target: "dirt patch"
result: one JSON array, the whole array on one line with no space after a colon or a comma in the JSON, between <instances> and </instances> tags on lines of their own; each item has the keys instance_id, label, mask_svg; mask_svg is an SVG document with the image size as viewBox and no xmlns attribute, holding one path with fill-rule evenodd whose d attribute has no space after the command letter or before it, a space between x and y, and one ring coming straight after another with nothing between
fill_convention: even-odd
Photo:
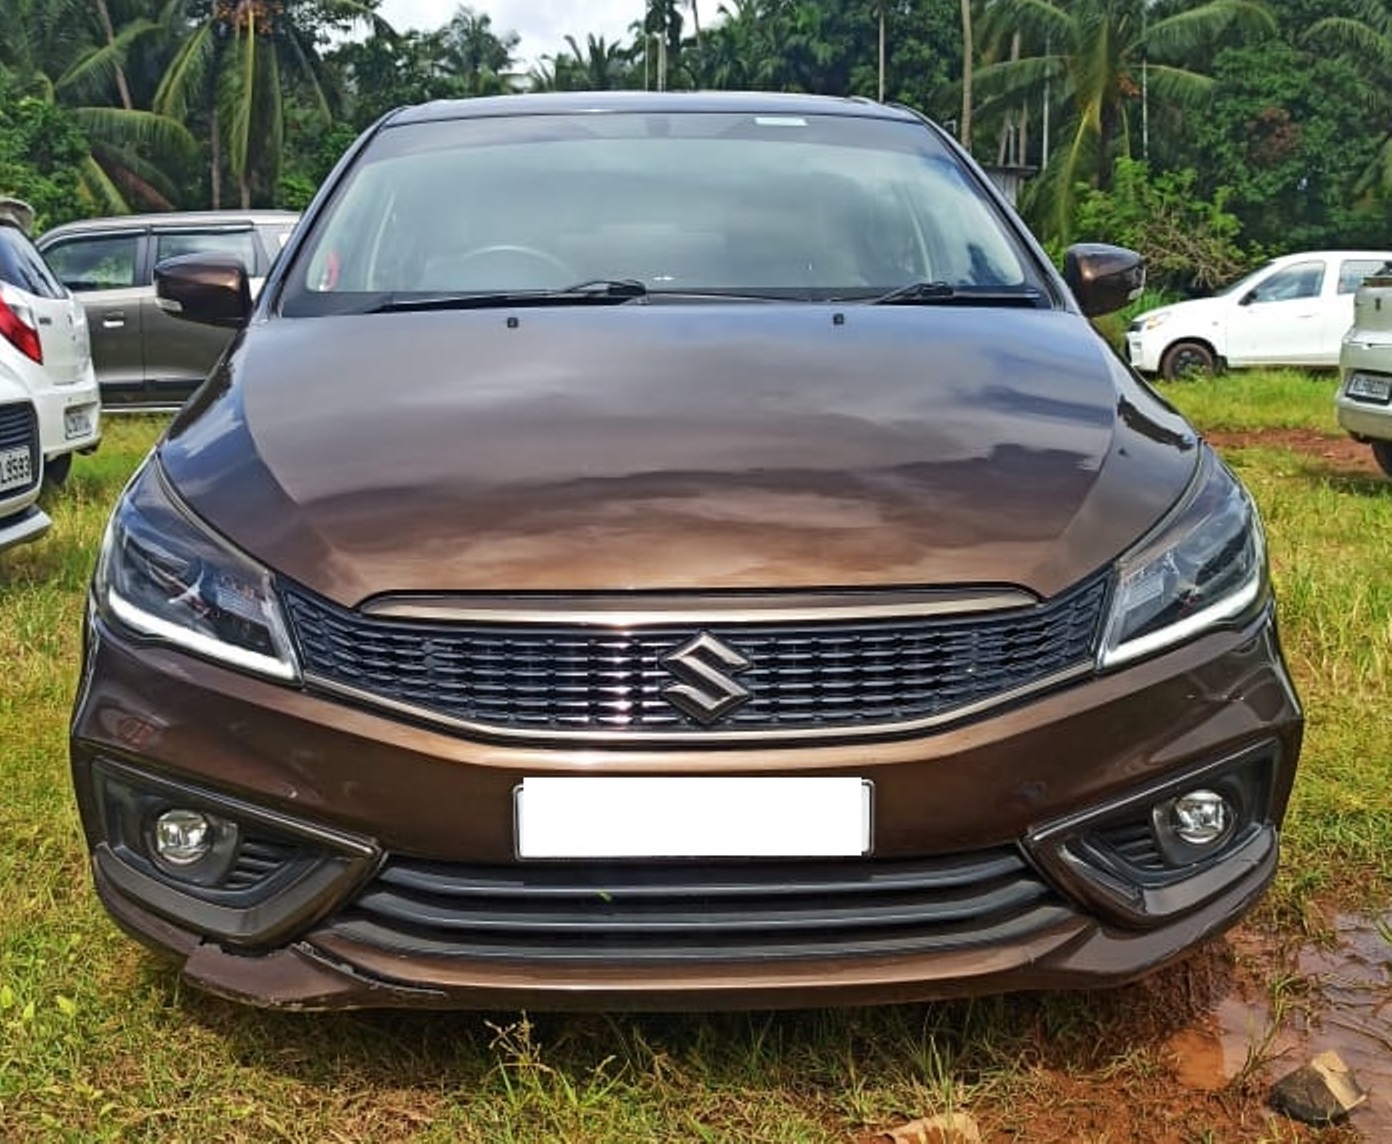
<instances>
[{"instance_id":1,"label":"dirt patch","mask_svg":"<svg viewBox=\"0 0 1392 1144\"><path fill-rule=\"evenodd\" d=\"M1392 1141L1392 948L1387 939L1389 917L1335 917L1322 941L1300 944L1247 923L1184 961L1130 987L1081 995L1066 1009L1055 999L1019 995L1009 1000L1032 1033L1023 1039L1016 1069L1003 1090L972 1102L970 1110L988 1144L1069 1144L1080 1141L1114 1144L1193 1144L1204 1140L1314 1142ZM1267 1104L1272 1083L1322 1051L1333 1049L1353 1070L1370 1099L1342 1123L1320 1129L1291 1122Z\"/></svg>"},{"instance_id":2,"label":"dirt patch","mask_svg":"<svg viewBox=\"0 0 1392 1144\"><path fill-rule=\"evenodd\" d=\"M1382 475L1369 447L1343 435L1332 435L1305 428L1272 429L1250 431L1211 431L1204 434L1205 438L1220 450L1239 449L1255 447L1288 450L1313 459L1332 472L1343 475Z\"/></svg>"}]
</instances>

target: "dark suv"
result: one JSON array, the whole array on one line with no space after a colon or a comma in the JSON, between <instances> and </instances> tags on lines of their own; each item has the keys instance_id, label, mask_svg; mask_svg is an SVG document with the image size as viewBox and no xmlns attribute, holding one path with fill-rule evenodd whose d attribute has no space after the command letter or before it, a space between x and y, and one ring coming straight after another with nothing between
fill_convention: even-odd
<instances>
[{"instance_id":1,"label":"dark suv","mask_svg":"<svg viewBox=\"0 0 1392 1144\"><path fill-rule=\"evenodd\" d=\"M1261 528L1249 494L1188 425L1107 349L1084 316L1117 308L1141 286L1139 259L1113 247L1072 248L1063 278L953 139L909 110L811 96L626 94L484 98L399 110L363 135L324 186L254 304L237 260L196 255L161 265L160 300L186 319L241 329L217 372L175 421L116 506L94 579L72 740L73 773L99 894L123 927L181 960L188 980L229 997L289 1006L716 1007L814 1004L1126 982L1233 924L1271 879L1303 721L1279 648Z\"/></svg>"},{"instance_id":2,"label":"dark suv","mask_svg":"<svg viewBox=\"0 0 1392 1144\"><path fill-rule=\"evenodd\" d=\"M41 236L37 245L58 278L83 304L88 316L93 360L103 402L108 410L175 409L203 382L230 339L229 331L182 322L157 306L153 280L155 266L166 258L198 253L237 257L244 264L254 294L294 227L299 215L281 211L219 211L134 215L86 220L57 227Z\"/></svg>"}]
</instances>

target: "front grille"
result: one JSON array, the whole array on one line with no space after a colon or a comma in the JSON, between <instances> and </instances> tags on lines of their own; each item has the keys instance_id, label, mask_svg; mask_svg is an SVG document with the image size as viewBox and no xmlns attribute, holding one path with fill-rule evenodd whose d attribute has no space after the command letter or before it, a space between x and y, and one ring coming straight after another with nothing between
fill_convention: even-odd
<instances>
[{"instance_id":1,"label":"front grille","mask_svg":"<svg viewBox=\"0 0 1392 1144\"><path fill-rule=\"evenodd\" d=\"M3 495L7 498L34 487L40 478L39 436L34 406L29 402L16 402L0 405L0 451L21 447L27 448L29 452L31 479L26 485L5 490Z\"/></svg>"},{"instance_id":2,"label":"front grille","mask_svg":"<svg viewBox=\"0 0 1392 1144\"><path fill-rule=\"evenodd\" d=\"M741 731L859 731L929 720L1045 681L1093 659L1105 596L1106 580L1096 579L1038 606L993 612L890 619L787 623L670 623L626 629L552 623L455 623L364 616L287 585L281 587L308 676L488 729L537 733L616 732L681 734ZM704 629L752 664L737 677L750 698L709 728L683 713L661 693L676 681L661 659Z\"/></svg>"},{"instance_id":3,"label":"front grille","mask_svg":"<svg viewBox=\"0 0 1392 1144\"><path fill-rule=\"evenodd\" d=\"M939 952L1020 939L1073 916L1014 849L1001 849L970 854L908 861L706 864L460 866L392 858L354 903L326 924L328 934L396 954L558 962L648 963L693 959L722 961Z\"/></svg>"}]
</instances>

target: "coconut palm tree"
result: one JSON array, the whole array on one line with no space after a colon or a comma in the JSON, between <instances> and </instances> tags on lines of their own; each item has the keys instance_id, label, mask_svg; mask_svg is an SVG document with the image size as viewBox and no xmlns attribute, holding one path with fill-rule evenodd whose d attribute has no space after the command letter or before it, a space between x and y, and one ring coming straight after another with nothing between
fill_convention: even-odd
<instances>
[{"instance_id":1,"label":"coconut palm tree","mask_svg":"<svg viewBox=\"0 0 1392 1144\"><path fill-rule=\"evenodd\" d=\"M82 193L94 212L125 213L135 204L168 209L175 192L165 168L178 164L197 150L192 136L179 120L136 107L125 73L126 55L139 43L159 36L159 22L142 16L115 20L104 0L11 0L13 9L0 24L0 62L30 95L67 109L86 138L90 152L80 161L78 174Z\"/></svg>"},{"instance_id":2,"label":"coconut palm tree","mask_svg":"<svg viewBox=\"0 0 1392 1144\"><path fill-rule=\"evenodd\" d=\"M974 42L971 5L973 0L960 0L960 11L963 46L962 108L959 129L959 137L964 147L970 152L972 144L972 127L974 68Z\"/></svg>"},{"instance_id":3,"label":"coconut palm tree","mask_svg":"<svg viewBox=\"0 0 1392 1144\"><path fill-rule=\"evenodd\" d=\"M882 103L885 98L886 45L886 27L888 6L893 0L875 0L874 9L877 20L877 100Z\"/></svg>"},{"instance_id":4,"label":"coconut palm tree","mask_svg":"<svg viewBox=\"0 0 1392 1144\"><path fill-rule=\"evenodd\" d=\"M285 86L298 83L321 118L330 121L337 98L318 51L321 34L329 27L344 29L365 21L380 35L395 35L392 29L362 0L201 0L174 1L181 7L184 27L183 43L166 70L154 99L154 111L184 122L194 108L206 109L210 117L212 203L220 207L223 162L237 181L241 206L250 206L254 182L274 187L283 148L286 115Z\"/></svg>"},{"instance_id":5,"label":"coconut palm tree","mask_svg":"<svg viewBox=\"0 0 1392 1144\"><path fill-rule=\"evenodd\" d=\"M495 95L512 90L515 77L512 72L514 50L519 42L518 34L511 32L499 33L494 31L490 16L461 6L446 26L437 33L441 51L440 65L462 83L465 94L472 96Z\"/></svg>"},{"instance_id":6,"label":"coconut palm tree","mask_svg":"<svg viewBox=\"0 0 1392 1144\"><path fill-rule=\"evenodd\" d=\"M589 34L583 49L573 36L567 35L565 39L570 50L569 56L552 60L553 68L553 82L559 87L572 90L615 90L625 86L630 64L629 52L620 44Z\"/></svg>"},{"instance_id":7,"label":"coconut palm tree","mask_svg":"<svg viewBox=\"0 0 1392 1144\"><path fill-rule=\"evenodd\" d=\"M1105 189L1116 154L1129 152L1129 112L1140 92L1143 68L1151 100L1179 107L1196 107L1210 95L1212 80L1183 65L1230 30L1251 33L1275 30L1268 10L1253 0L1212 0L1191 4L1159 19L1150 16L1151 0L993 0L986 10L987 21L997 35L1001 26L1018 29L1037 53L993 64L975 72L975 87L986 103L1017 102L1024 96L1037 96L1047 85L1063 106L1063 137L1043 178L1032 188L1032 200L1049 204L1048 216L1040 220L1049 232L1065 237L1069 232L1076 185L1084 181Z\"/></svg>"}]
</instances>

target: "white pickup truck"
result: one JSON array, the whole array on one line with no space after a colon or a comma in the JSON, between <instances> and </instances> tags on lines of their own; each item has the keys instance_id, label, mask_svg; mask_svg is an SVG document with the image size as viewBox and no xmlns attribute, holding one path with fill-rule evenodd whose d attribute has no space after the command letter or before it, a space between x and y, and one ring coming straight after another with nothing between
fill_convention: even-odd
<instances>
[{"instance_id":1,"label":"white pickup truck","mask_svg":"<svg viewBox=\"0 0 1392 1144\"><path fill-rule=\"evenodd\" d=\"M1392 260L1392 251L1304 251L1275 259L1211 297L1183 302L1144 312L1128 325L1126 354L1136 370L1173 379L1194 373L1209 373L1221 367L1282 366L1334 368L1339 362L1340 342L1353 320L1353 296L1362 280Z\"/></svg>"}]
</instances>

